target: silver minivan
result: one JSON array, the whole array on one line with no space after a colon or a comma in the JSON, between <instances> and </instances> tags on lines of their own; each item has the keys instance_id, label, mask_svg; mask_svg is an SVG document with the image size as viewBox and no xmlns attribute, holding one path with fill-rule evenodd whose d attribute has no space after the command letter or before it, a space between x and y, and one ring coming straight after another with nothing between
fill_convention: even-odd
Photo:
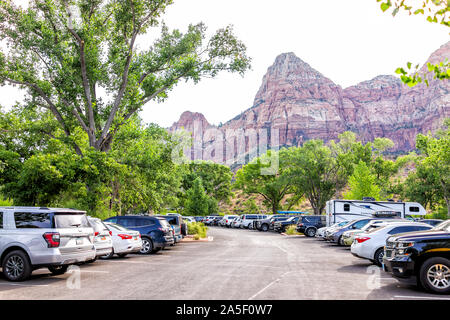
<instances>
[{"instance_id":1,"label":"silver minivan","mask_svg":"<svg viewBox=\"0 0 450 320\"><path fill-rule=\"evenodd\" d=\"M87 219L86 212L74 209L25 207L0 207L0 263L3 273L7 280L14 281L24 281L31 275L32 271L41 268L48 268L51 273L57 275L64 274L70 265L95 259L96 253L93 242L94 232Z\"/></svg>"}]
</instances>

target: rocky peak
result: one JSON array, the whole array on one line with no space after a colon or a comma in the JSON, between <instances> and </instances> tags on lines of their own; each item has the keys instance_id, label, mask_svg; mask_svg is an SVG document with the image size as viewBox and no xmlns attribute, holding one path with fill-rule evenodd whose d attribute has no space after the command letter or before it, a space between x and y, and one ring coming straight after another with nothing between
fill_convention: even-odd
<instances>
[{"instance_id":1,"label":"rocky peak","mask_svg":"<svg viewBox=\"0 0 450 320\"><path fill-rule=\"evenodd\" d=\"M196 112L186 111L181 114L180 119L171 126L170 131L175 131L179 129L183 129L187 131L192 131L194 128L194 124L200 126L203 131L212 125L208 122L203 114L198 112Z\"/></svg>"}]
</instances>

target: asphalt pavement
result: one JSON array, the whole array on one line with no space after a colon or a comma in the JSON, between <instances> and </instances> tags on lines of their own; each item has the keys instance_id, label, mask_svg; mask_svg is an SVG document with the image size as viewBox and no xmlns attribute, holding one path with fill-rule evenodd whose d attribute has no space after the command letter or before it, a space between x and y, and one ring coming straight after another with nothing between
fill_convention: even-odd
<instances>
[{"instance_id":1,"label":"asphalt pavement","mask_svg":"<svg viewBox=\"0 0 450 320\"><path fill-rule=\"evenodd\" d=\"M368 261L352 256L348 248L343 248L315 239L302 236L284 236L277 233L209 227L208 235L214 237L212 242L181 243L152 255L130 255L124 258L115 258L108 260L98 260L94 263L72 268L68 273L60 276L53 276L45 269L36 270L29 281L17 283L8 282L0 275L0 299L162 299L186 299L191 300L206 299L244 300L303 299L373 299L394 300L399 299L442 300L450 300L450 297L425 293L416 287L400 283Z\"/></svg>"}]
</instances>

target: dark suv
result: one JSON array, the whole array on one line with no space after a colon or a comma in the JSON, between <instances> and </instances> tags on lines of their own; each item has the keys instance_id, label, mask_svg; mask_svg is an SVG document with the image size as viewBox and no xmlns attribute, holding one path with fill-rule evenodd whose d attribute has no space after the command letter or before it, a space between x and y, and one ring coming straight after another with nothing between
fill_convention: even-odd
<instances>
[{"instance_id":1,"label":"dark suv","mask_svg":"<svg viewBox=\"0 0 450 320\"><path fill-rule=\"evenodd\" d=\"M446 220L431 230L394 235L387 239L386 244L383 261L383 269L399 280L410 283L415 283L422 287L428 291L436 293L446 294L450 294L450 220Z\"/></svg>"},{"instance_id":2,"label":"dark suv","mask_svg":"<svg viewBox=\"0 0 450 320\"><path fill-rule=\"evenodd\" d=\"M138 216L130 215L128 216L117 216L106 219L105 221L115 223L123 226L126 228L140 232L142 240L142 247L139 253L145 254L154 253L174 243L174 239L172 231L172 228L167 220L163 218L151 216Z\"/></svg>"},{"instance_id":3,"label":"dark suv","mask_svg":"<svg viewBox=\"0 0 450 320\"><path fill-rule=\"evenodd\" d=\"M324 215L312 215L308 216L302 216L297 225L297 231L304 234L308 237L314 237L318 229L323 227L326 226L326 216Z\"/></svg>"}]
</instances>

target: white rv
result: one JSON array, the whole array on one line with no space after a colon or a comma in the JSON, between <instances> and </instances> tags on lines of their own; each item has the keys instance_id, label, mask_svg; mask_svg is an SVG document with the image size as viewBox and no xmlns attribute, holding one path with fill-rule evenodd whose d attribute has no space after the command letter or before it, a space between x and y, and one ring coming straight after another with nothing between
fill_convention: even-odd
<instances>
[{"instance_id":1,"label":"white rv","mask_svg":"<svg viewBox=\"0 0 450 320\"><path fill-rule=\"evenodd\" d=\"M331 200L326 202L327 226L347 220L348 221L366 217L373 217L375 213L389 212L393 212L397 213L398 217L403 218L407 217L409 215L425 215L426 211L422 205L416 202L406 202L384 201L346 200Z\"/></svg>"}]
</instances>

